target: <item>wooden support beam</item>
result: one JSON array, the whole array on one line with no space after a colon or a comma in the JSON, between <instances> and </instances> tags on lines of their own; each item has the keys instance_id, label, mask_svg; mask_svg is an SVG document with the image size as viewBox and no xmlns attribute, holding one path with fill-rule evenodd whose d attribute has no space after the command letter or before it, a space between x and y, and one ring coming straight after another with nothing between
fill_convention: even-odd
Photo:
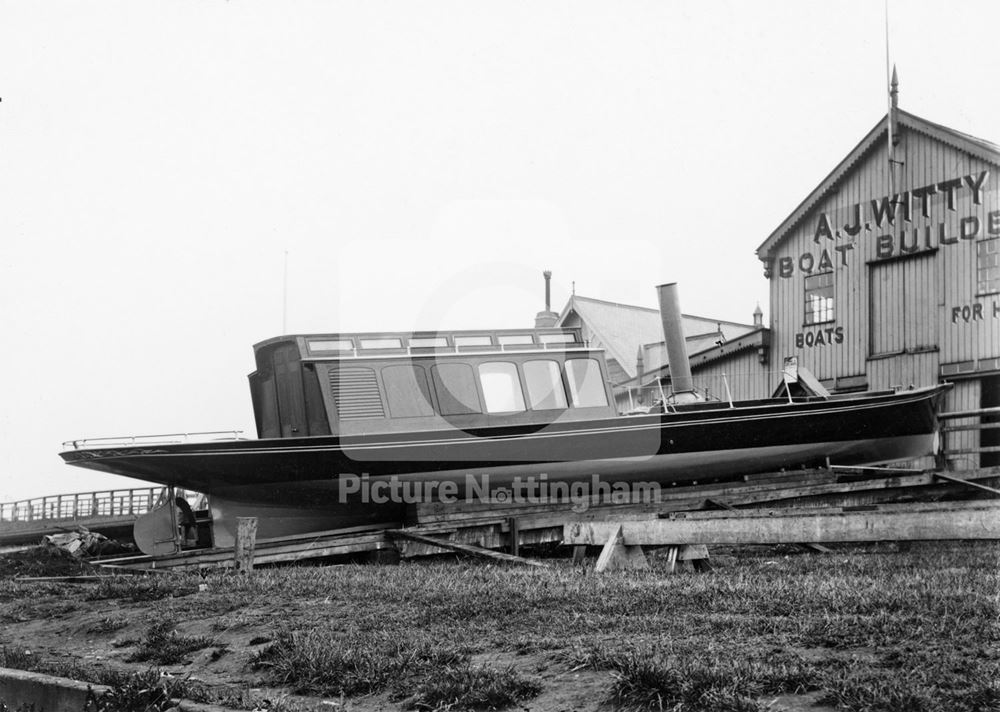
<instances>
[{"instance_id":1,"label":"wooden support beam","mask_svg":"<svg viewBox=\"0 0 1000 712\"><path fill-rule=\"evenodd\" d=\"M819 544L809 542L805 543L800 543L799 545L817 552L818 553L831 553L831 549ZM729 511L737 511L736 508L721 500L707 499L706 503L710 504Z\"/></svg>"},{"instance_id":2,"label":"wooden support beam","mask_svg":"<svg viewBox=\"0 0 1000 712\"><path fill-rule=\"evenodd\" d=\"M568 524L564 527L564 543L572 545L595 545L605 543L618 526L622 527L623 543L629 545L668 545L684 542L692 544L765 544L811 542L866 542L902 540L1000 539L1000 504L991 502L971 502L931 508L914 506L904 509L828 513L790 514L783 516L721 516L708 519L688 518L668 520L664 519L624 522L583 522Z\"/></svg>"},{"instance_id":3,"label":"wooden support beam","mask_svg":"<svg viewBox=\"0 0 1000 712\"><path fill-rule=\"evenodd\" d=\"M561 525L567 521L584 521L618 519L624 516L640 517L643 513L652 514L676 511L700 509L706 499L721 499L732 505L741 506L786 500L858 494L907 488L918 488L932 485L945 486L930 472L896 471L872 468L871 472L894 473L890 476L841 482L825 482L802 483L799 478L811 479L817 472L786 473L780 482L737 482L695 486L664 487L659 494L659 501L639 501L623 504L603 502L593 503L584 511L571 511L571 503L560 502L490 508L479 503L456 508L439 503L416 504L415 517L422 527L434 524L455 526L497 520L498 515L519 518L522 531L539 526ZM1000 468L986 468L962 473L966 481L1000 477ZM860 472L863 468L849 468Z\"/></svg>"},{"instance_id":4,"label":"wooden support beam","mask_svg":"<svg viewBox=\"0 0 1000 712\"><path fill-rule=\"evenodd\" d=\"M392 530L388 532L391 536L400 537L427 544L463 553L489 558L500 561L523 564L539 567L549 567L546 563L478 547L471 545L452 542L402 530Z\"/></svg>"},{"instance_id":5,"label":"wooden support beam","mask_svg":"<svg viewBox=\"0 0 1000 712\"><path fill-rule=\"evenodd\" d=\"M257 527L258 521L256 517L238 517L234 556L236 569L243 573L248 573L253 570Z\"/></svg>"},{"instance_id":6,"label":"wooden support beam","mask_svg":"<svg viewBox=\"0 0 1000 712\"><path fill-rule=\"evenodd\" d=\"M956 477L939 472L934 473L935 478L949 482L963 485L989 492L996 495L1000 495L1000 489L998 489L964 479Z\"/></svg>"},{"instance_id":7,"label":"wooden support beam","mask_svg":"<svg viewBox=\"0 0 1000 712\"><path fill-rule=\"evenodd\" d=\"M622 525L618 523L605 543L594 569L594 573L624 569L647 569L648 565L644 554L640 546L624 546L622 532Z\"/></svg>"}]
</instances>

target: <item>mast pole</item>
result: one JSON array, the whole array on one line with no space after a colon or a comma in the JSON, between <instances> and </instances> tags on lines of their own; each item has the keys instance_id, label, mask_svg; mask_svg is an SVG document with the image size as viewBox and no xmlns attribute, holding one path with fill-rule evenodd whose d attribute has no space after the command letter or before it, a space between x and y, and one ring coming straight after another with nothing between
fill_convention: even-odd
<instances>
[{"instance_id":1,"label":"mast pole","mask_svg":"<svg viewBox=\"0 0 1000 712\"><path fill-rule=\"evenodd\" d=\"M287 287L288 265L288 251L284 250L283 282L282 320L282 328L281 333L286 335L287 331Z\"/></svg>"}]
</instances>

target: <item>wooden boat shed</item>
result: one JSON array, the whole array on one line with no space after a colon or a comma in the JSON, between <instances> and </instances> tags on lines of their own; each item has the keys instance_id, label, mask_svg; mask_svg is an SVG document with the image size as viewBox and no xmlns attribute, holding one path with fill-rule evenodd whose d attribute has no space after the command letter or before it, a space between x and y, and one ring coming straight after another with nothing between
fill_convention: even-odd
<instances>
[{"instance_id":1,"label":"wooden boat shed","mask_svg":"<svg viewBox=\"0 0 1000 712\"><path fill-rule=\"evenodd\" d=\"M892 108L756 250L770 284L771 371L780 368L782 356L795 355L832 391L898 388L954 382L943 410L950 412L977 412L1000 405L1000 147L897 109L894 80ZM1000 465L1000 417L979 412L973 418L948 423L946 444L957 468Z\"/></svg>"}]
</instances>

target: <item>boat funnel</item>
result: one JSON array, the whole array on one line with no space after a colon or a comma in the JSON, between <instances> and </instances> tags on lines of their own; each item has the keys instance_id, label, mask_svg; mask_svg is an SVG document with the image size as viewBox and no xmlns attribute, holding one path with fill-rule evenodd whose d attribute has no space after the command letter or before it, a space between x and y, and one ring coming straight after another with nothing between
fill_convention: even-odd
<instances>
[{"instance_id":1,"label":"boat funnel","mask_svg":"<svg viewBox=\"0 0 1000 712\"><path fill-rule=\"evenodd\" d=\"M657 286L661 318L673 391L677 394L689 394L685 400L690 400L695 391L688 358L676 283L670 283Z\"/></svg>"}]
</instances>

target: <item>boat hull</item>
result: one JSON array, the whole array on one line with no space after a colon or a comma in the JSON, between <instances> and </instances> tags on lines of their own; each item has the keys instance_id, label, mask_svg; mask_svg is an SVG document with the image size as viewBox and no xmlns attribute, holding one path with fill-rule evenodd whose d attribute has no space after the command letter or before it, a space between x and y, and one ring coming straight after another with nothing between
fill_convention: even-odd
<instances>
[{"instance_id":1,"label":"boat hull","mask_svg":"<svg viewBox=\"0 0 1000 712\"><path fill-rule=\"evenodd\" d=\"M728 407L705 405L665 414L587 421L553 422L544 426L490 427L467 431L428 431L342 438L322 437L72 450L60 454L70 464L196 490L211 495L216 546L230 545L238 516L258 516L258 535L263 538L342 527L402 520L408 501L446 496L457 500L510 495L525 484L595 482L661 486L719 480L785 468L826 464L865 465L901 461L934 453L937 441L936 407L944 386L897 393L870 394L793 403L768 401Z\"/></svg>"}]
</instances>

